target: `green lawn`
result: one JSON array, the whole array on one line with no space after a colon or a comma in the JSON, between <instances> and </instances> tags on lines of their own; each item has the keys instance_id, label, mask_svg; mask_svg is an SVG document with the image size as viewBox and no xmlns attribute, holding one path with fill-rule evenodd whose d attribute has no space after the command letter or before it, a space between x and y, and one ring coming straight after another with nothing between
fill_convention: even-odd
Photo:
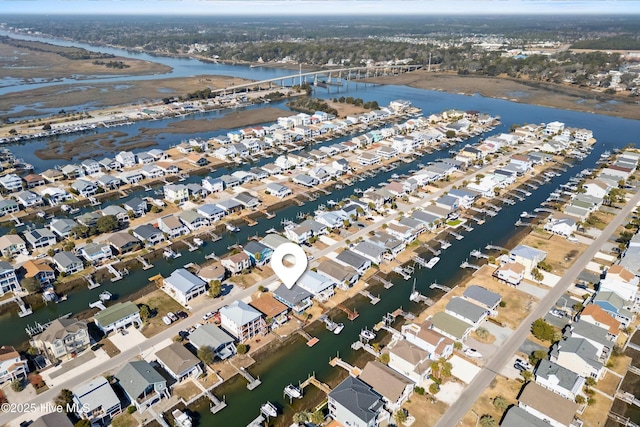
<instances>
[{"instance_id":1,"label":"green lawn","mask_svg":"<svg viewBox=\"0 0 640 427\"><path fill-rule=\"evenodd\" d=\"M451 227L455 227L459 225L463 222L461 219L455 219L457 220L448 221L447 220L446 225Z\"/></svg>"}]
</instances>

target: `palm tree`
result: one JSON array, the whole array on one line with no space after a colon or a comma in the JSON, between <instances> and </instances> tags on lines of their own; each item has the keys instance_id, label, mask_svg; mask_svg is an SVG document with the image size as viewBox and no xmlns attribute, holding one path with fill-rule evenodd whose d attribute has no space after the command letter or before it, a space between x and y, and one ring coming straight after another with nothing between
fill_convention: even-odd
<instances>
[{"instance_id":1,"label":"palm tree","mask_svg":"<svg viewBox=\"0 0 640 427\"><path fill-rule=\"evenodd\" d=\"M496 424L496 420L490 415L486 414L481 417L480 418L479 422L480 426L485 427L494 427Z\"/></svg>"}]
</instances>

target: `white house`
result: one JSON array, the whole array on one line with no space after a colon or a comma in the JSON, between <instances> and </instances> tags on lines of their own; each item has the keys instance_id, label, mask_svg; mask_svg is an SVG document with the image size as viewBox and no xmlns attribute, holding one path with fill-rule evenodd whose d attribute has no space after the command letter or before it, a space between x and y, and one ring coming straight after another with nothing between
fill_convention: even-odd
<instances>
[{"instance_id":1,"label":"white house","mask_svg":"<svg viewBox=\"0 0 640 427\"><path fill-rule=\"evenodd\" d=\"M235 337L242 343L256 336L262 335L267 332L266 323L261 313L249 305L241 301L237 300L227 306L223 307L218 311L220 312L221 326L228 332Z\"/></svg>"},{"instance_id":2,"label":"white house","mask_svg":"<svg viewBox=\"0 0 640 427\"><path fill-rule=\"evenodd\" d=\"M168 277L163 279L163 290L174 299L184 306L188 305L190 300L206 292L206 283L200 278L187 270L182 268L176 270Z\"/></svg>"}]
</instances>

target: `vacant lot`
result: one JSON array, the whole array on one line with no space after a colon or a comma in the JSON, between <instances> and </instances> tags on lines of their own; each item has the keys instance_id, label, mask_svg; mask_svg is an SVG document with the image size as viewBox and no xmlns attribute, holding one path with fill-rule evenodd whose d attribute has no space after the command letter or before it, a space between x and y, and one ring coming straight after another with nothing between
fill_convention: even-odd
<instances>
[{"instance_id":1,"label":"vacant lot","mask_svg":"<svg viewBox=\"0 0 640 427\"><path fill-rule=\"evenodd\" d=\"M490 415L496 420L496 426L503 416L504 410L494 405L494 399L499 396L503 397L506 401L507 405L517 404L517 397L522 386L520 381L507 379L501 376L496 376L489 387L483 391L483 392L473 405L472 409L462 418L461 425L467 427L473 427L477 425L477 416Z\"/></svg>"},{"instance_id":2,"label":"vacant lot","mask_svg":"<svg viewBox=\"0 0 640 427\"><path fill-rule=\"evenodd\" d=\"M554 269L550 272L557 275L562 275L565 269L569 267L584 251L588 246L580 243L568 242L566 238L548 233L534 231L523 240L522 244L547 252L545 263L549 264Z\"/></svg>"},{"instance_id":3,"label":"vacant lot","mask_svg":"<svg viewBox=\"0 0 640 427\"><path fill-rule=\"evenodd\" d=\"M174 313L183 309L183 307L161 290L158 289L142 297L135 301L136 305L145 304L149 306L152 316L147 321L141 332L148 338L165 329L166 326L162 319L169 311Z\"/></svg>"}]
</instances>

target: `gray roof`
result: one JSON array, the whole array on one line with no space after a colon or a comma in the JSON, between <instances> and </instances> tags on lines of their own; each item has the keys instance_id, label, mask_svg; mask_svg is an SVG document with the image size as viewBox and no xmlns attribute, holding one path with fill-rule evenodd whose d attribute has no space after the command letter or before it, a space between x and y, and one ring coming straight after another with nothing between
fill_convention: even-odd
<instances>
[{"instance_id":1,"label":"gray roof","mask_svg":"<svg viewBox=\"0 0 640 427\"><path fill-rule=\"evenodd\" d=\"M640 247L628 247L624 254L624 257L620 261L620 265L624 267L635 274L636 276L640 276ZM635 235L640 237L640 234Z\"/></svg>"},{"instance_id":2,"label":"gray roof","mask_svg":"<svg viewBox=\"0 0 640 427\"><path fill-rule=\"evenodd\" d=\"M463 296L467 298L478 302L488 307L493 307L501 301L501 295L497 293L490 291L483 287L476 285L471 285L464 290Z\"/></svg>"},{"instance_id":3,"label":"gray roof","mask_svg":"<svg viewBox=\"0 0 640 427\"><path fill-rule=\"evenodd\" d=\"M166 383L166 381L146 360L141 360L126 363L123 367L115 376L118 380L120 385L131 399L136 399L151 385L158 383Z\"/></svg>"},{"instance_id":4,"label":"gray roof","mask_svg":"<svg viewBox=\"0 0 640 427\"><path fill-rule=\"evenodd\" d=\"M437 199L436 203L446 204L445 205L453 207L453 206L458 204L458 200L457 198L450 195L444 195Z\"/></svg>"},{"instance_id":5,"label":"gray roof","mask_svg":"<svg viewBox=\"0 0 640 427\"><path fill-rule=\"evenodd\" d=\"M486 313L487 309L479 306L459 297L453 297L446 306L446 310L457 314L475 323L479 322Z\"/></svg>"},{"instance_id":6,"label":"gray roof","mask_svg":"<svg viewBox=\"0 0 640 427\"><path fill-rule=\"evenodd\" d=\"M276 295L280 300L288 302L291 305L295 305L312 296L309 292L296 285L294 285L290 290L286 285L282 284L273 292L275 297Z\"/></svg>"},{"instance_id":7,"label":"gray roof","mask_svg":"<svg viewBox=\"0 0 640 427\"><path fill-rule=\"evenodd\" d=\"M226 211L227 210L233 209L235 208L242 207L242 204L238 201L234 199L228 199L216 203L217 206Z\"/></svg>"},{"instance_id":8,"label":"gray roof","mask_svg":"<svg viewBox=\"0 0 640 427\"><path fill-rule=\"evenodd\" d=\"M591 323L582 321L584 322L574 322L568 329L566 336L579 336L600 344L611 348L615 343L608 339L608 329L604 329L603 327L597 326Z\"/></svg>"},{"instance_id":9,"label":"gray roof","mask_svg":"<svg viewBox=\"0 0 640 427\"><path fill-rule=\"evenodd\" d=\"M144 224L135 228L133 231L140 238L144 240L149 240L153 236L158 234L162 234L162 231L153 226L149 224Z\"/></svg>"},{"instance_id":10,"label":"gray roof","mask_svg":"<svg viewBox=\"0 0 640 427\"><path fill-rule=\"evenodd\" d=\"M506 413L502 420L500 424L501 427L549 427L550 424L530 414L521 408L517 406L512 406Z\"/></svg>"},{"instance_id":11,"label":"gray roof","mask_svg":"<svg viewBox=\"0 0 640 427\"><path fill-rule=\"evenodd\" d=\"M276 248L282 244L290 242L289 240L282 236L278 234L267 234L261 241L263 244L275 250Z\"/></svg>"},{"instance_id":12,"label":"gray roof","mask_svg":"<svg viewBox=\"0 0 640 427\"><path fill-rule=\"evenodd\" d=\"M557 355L560 351L569 353L573 353L577 355L592 366L596 368L602 368L602 363L598 360L596 347L592 345L589 341L583 338L575 338L571 337L557 343L553 346L551 352L553 355Z\"/></svg>"},{"instance_id":13,"label":"gray roof","mask_svg":"<svg viewBox=\"0 0 640 427\"><path fill-rule=\"evenodd\" d=\"M252 322L262 316L261 313L249 305L241 301L237 300L225 307L223 307L219 310L221 315L226 317L236 324L241 326Z\"/></svg>"},{"instance_id":14,"label":"gray roof","mask_svg":"<svg viewBox=\"0 0 640 427\"><path fill-rule=\"evenodd\" d=\"M24 232L24 236L28 241L33 242L37 241L41 238L55 238L55 237L54 233L50 230L45 228L40 228L42 229L37 229Z\"/></svg>"},{"instance_id":15,"label":"gray roof","mask_svg":"<svg viewBox=\"0 0 640 427\"><path fill-rule=\"evenodd\" d=\"M216 349L222 345L234 342L234 338L218 327L209 323L201 326L189 334L188 338L190 342L194 347L199 348L207 346Z\"/></svg>"},{"instance_id":16,"label":"gray roof","mask_svg":"<svg viewBox=\"0 0 640 427\"><path fill-rule=\"evenodd\" d=\"M522 258L532 260L538 262L544 260L547 254L543 251L534 248L526 245L519 245L511 250L511 255L515 256L519 256Z\"/></svg>"},{"instance_id":17,"label":"gray roof","mask_svg":"<svg viewBox=\"0 0 640 427\"><path fill-rule=\"evenodd\" d=\"M441 217L435 215L431 213L418 210L417 210L411 214L412 218L413 218L426 224L432 224Z\"/></svg>"},{"instance_id":18,"label":"gray roof","mask_svg":"<svg viewBox=\"0 0 640 427\"><path fill-rule=\"evenodd\" d=\"M155 353L156 357L172 372L177 375L190 369L200 364L200 361L188 350L181 344L177 342L175 342Z\"/></svg>"},{"instance_id":19,"label":"gray roof","mask_svg":"<svg viewBox=\"0 0 640 427\"><path fill-rule=\"evenodd\" d=\"M252 254L258 253L262 253L266 250L271 250L271 248L260 242L253 240L251 240L245 244L243 248L245 252L254 255Z\"/></svg>"},{"instance_id":20,"label":"gray roof","mask_svg":"<svg viewBox=\"0 0 640 427\"><path fill-rule=\"evenodd\" d=\"M111 205L102 209L102 214L106 216L111 215L116 216L122 214L126 214L127 212L125 209L117 205Z\"/></svg>"},{"instance_id":21,"label":"gray roof","mask_svg":"<svg viewBox=\"0 0 640 427\"><path fill-rule=\"evenodd\" d=\"M348 249L341 252L337 255L336 260L353 267L356 269L360 269L364 265L371 261L362 256Z\"/></svg>"},{"instance_id":22,"label":"gray roof","mask_svg":"<svg viewBox=\"0 0 640 427\"><path fill-rule=\"evenodd\" d=\"M332 390L329 394L329 398L334 400L368 425L369 422L377 417L378 411L383 404L380 395L374 391L371 387L361 380L352 376L348 376L347 378Z\"/></svg>"},{"instance_id":23,"label":"gray roof","mask_svg":"<svg viewBox=\"0 0 640 427\"><path fill-rule=\"evenodd\" d=\"M625 300L614 292L610 291L599 291L593 298L593 302L600 302L598 301L606 302L610 304L619 310L623 308L625 304Z\"/></svg>"},{"instance_id":24,"label":"gray roof","mask_svg":"<svg viewBox=\"0 0 640 427\"><path fill-rule=\"evenodd\" d=\"M558 381L558 386L566 390L572 390L576 382L580 380L580 376L576 373L551 361L546 359L542 359L536 368L535 373L536 377L540 377L547 380L552 376L556 377Z\"/></svg>"},{"instance_id":25,"label":"gray roof","mask_svg":"<svg viewBox=\"0 0 640 427\"><path fill-rule=\"evenodd\" d=\"M205 286L206 284L202 279L185 269L181 268L176 270L168 277L164 279L164 281L181 292L186 294L198 287Z\"/></svg>"},{"instance_id":26,"label":"gray roof","mask_svg":"<svg viewBox=\"0 0 640 427\"><path fill-rule=\"evenodd\" d=\"M74 427L67 415L63 412L54 412L43 415L30 424L31 427Z\"/></svg>"},{"instance_id":27,"label":"gray roof","mask_svg":"<svg viewBox=\"0 0 640 427\"><path fill-rule=\"evenodd\" d=\"M70 219L62 218L64 219L54 219L51 224L51 228L56 230L63 234L70 231L72 229L79 224L76 223L76 222Z\"/></svg>"},{"instance_id":28,"label":"gray roof","mask_svg":"<svg viewBox=\"0 0 640 427\"><path fill-rule=\"evenodd\" d=\"M179 218L189 224L191 224L198 220L201 220L205 218L199 213L195 211L190 210L186 210L179 213L178 214Z\"/></svg>"},{"instance_id":29,"label":"gray roof","mask_svg":"<svg viewBox=\"0 0 640 427\"><path fill-rule=\"evenodd\" d=\"M82 264L82 260L75 255L71 252L63 252L65 251L57 253L53 256L53 260L58 264L64 268L72 265L77 263Z\"/></svg>"},{"instance_id":30,"label":"gray roof","mask_svg":"<svg viewBox=\"0 0 640 427\"><path fill-rule=\"evenodd\" d=\"M85 406L89 413L98 408L102 407L103 409L110 408L119 404L119 400L108 381L103 377L98 377L82 385L73 390L74 397L78 400L81 405Z\"/></svg>"},{"instance_id":31,"label":"gray roof","mask_svg":"<svg viewBox=\"0 0 640 427\"><path fill-rule=\"evenodd\" d=\"M198 206L198 211L209 216L213 216L217 215L221 213L224 214L224 211L219 207L213 204L206 204L199 207Z\"/></svg>"},{"instance_id":32,"label":"gray roof","mask_svg":"<svg viewBox=\"0 0 640 427\"><path fill-rule=\"evenodd\" d=\"M382 247L367 241L363 241L356 245L353 249L374 258L378 258L382 256L386 251L386 249Z\"/></svg>"},{"instance_id":33,"label":"gray roof","mask_svg":"<svg viewBox=\"0 0 640 427\"><path fill-rule=\"evenodd\" d=\"M236 194L235 199L241 203L247 205L257 203L259 203L259 199L256 197L247 192L241 192L241 193Z\"/></svg>"}]
</instances>

